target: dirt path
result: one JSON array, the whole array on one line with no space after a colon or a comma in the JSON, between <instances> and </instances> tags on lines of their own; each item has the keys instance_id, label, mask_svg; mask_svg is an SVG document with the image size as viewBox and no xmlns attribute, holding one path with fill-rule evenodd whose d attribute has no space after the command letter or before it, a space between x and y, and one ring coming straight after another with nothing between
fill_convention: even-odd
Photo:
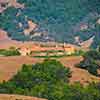
<instances>
[{"instance_id":1,"label":"dirt path","mask_svg":"<svg viewBox=\"0 0 100 100\"><path fill-rule=\"evenodd\" d=\"M4 94L0 94L0 100L47 100L45 99L39 98L27 96L17 95L12 95Z\"/></svg>"}]
</instances>

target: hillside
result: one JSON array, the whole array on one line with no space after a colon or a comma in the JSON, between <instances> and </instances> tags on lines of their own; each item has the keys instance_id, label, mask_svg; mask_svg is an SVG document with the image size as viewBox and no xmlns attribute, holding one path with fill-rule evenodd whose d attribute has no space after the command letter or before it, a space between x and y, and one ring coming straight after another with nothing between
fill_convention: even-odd
<instances>
[{"instance_id":1,"label":"hillside","mask_svg":"<svg viewBox=\"0 0 100 100\"><path fill-rule=\"evenodd\" d=\"M49 41L68 42L78 44L79 46L80 42L82 42L86 40L87 40L93 36L94 36L94 41L93 39L92 47L95 47L100 44L99 33L100 29L99 16L100 10L99 12L100 1L98 0L90 0L92 1L84 0L66 0L68 1L62 0L63 1L57 0L34 0L30 0L30 2L27 0L8 0L9 1L4 3L0 2L0 7L5 9L0 13L0 28L5 30L12 39L23 41L29 40L40 41ZM75 41L75 37L79 37L79 41L77 42ZM6 0L3 0L3 2L6 1Z\"/></svg>"},{"instance_id":2,"label":"hillside","mask_svg":"<svg viewBox=\"0 0 100 100\"><path fill-rule=\"evenodd\" d=\"M46 98L49 100L79 100L99 100L100 96L100 83L95 83L97 82L91 83L87 84L89 85L84 86L78 82L77 82L73 84L69 84L69 80L72 76L72 72L73 73L71 69L67 67L68 66L65 62L66 67L58 61L54 59L46 59L42 62L31 65L26 65L25 63L22 67L22 69L18 71L16 75L15 75L9 80L7 82L3 81L3 83L0 83L0 93L7 94L20 94L18 95L0 95L1 97L5 98L10 96L12 98L8 98L12 100L13 100L13 98L16 100L21 99L23 100L24 98L24 96L18 96L21 95L26 95L36 97L39 97L35 100L38 100L38 98ZM80 77L83 75L79 74L78 77ZM28 100L28 97L26 97L25 100ZM31 98L32 97L29 97L30 99L31 100ZM32 100L36 99L34 98L32 99ZM70 64L69 66L72 67ZM83 77L82 80L84 80ZM67 60L70 58L66 59ZM78 70L77 73L79 72ZM69 63L71 64L71 62ZM73 61L74 63L74 60Z\"/></svg>"},{"instance_id":3,"label":"hillside","mask_svg":"<svg viewBox=\"0 0 100 100\"><path fill-rule=\"evenodd\" d=\"M33 58L26 56L27 57L21 56L13 56L11 57L0 57L0 66L3 66L1 67L0 68L0 82L4 81L3 80L7 81L13 77L19 70L21 70L23 64L35 64L35 63L43 61L43 59L39 58ZM86 71L79 68L77 68L76 69L75 64L77 64L84 58L80 57L76 57L72 56L74 57L65 57L58 59L56 60L58 60L65 66L70 68L72 72L72 77L70 79L70 83L72 83L79 82L79 80L81 84L88 84L90 82L95 81L99 81L100 79L99 77L96 77L90 74Z\"/></svg>"}]
</instances>

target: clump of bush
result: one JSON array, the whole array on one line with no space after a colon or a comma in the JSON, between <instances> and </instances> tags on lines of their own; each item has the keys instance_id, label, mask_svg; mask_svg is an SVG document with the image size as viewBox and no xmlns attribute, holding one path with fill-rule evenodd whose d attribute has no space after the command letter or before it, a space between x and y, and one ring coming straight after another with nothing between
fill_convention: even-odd
<instances>
[{"instance_id":1,"label":"clump of bush","mask_svg":"<svg viewBox=\"0 0 100 100\"><path fill-rule=\"evenodd\" d=\"M12 56L21 55L20 52L16 49L11 49L7 50L3 49L0 49L0 55L3 56Z\"/></svg>"},{"instance_id":2,"label":"clump of bush","mask_svg":"<svg viewBox=\"0 0 100 100\"><path fill-rule=\"evenodd\" d=\"M100 65L96 62L100 60L100 52L96 50L91 50L87 52L86 52L83 57L84 57L83 61L82 61L78 64L76 66L83 69L88 70L88 72L89 72L94 75L98 76L99 75L97 70L99 70L100 69Z\"/></svg>"}]
</instances>

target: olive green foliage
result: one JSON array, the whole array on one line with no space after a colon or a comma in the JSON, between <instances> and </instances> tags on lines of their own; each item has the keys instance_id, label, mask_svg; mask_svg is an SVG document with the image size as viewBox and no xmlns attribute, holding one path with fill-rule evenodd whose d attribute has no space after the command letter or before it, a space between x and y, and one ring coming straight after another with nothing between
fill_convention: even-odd
<instances>
[{"instance_id":1,"label":"olive green foliage","mask_svg":"<svg viewBox=\"0 0 100 100\"><path fill-rule=\"evenodd\" d=\"M7 82L4 82L0 84L0 93L20 94L25 95L34 96L48 99L49 100L99 100L100 98L100 84L94 84L94 83L89 85L89 86L84 87L77 83L73 85L69 85L69 81L68 81L71 76L71 73L69 69L64 67L61 63L55 60L46 59L43 63L38 63L34 65L23 65L22 70L19 71L12 79Z\"/></svg>"},{"instance_id":2,"label":"olive green foliage","mask_svg":"<svg viewBox=\"0 0 100 100\"><path fill-rule=\"evenodd\" d=\"M32 51L30 54L30 56L37 58L46 58L44 59L49 58L59 58L71 56L80 56L84 55L85 52L81 50L77 50L73 53L72 54L68 54L66 51L62 50L47 50L43 51ZM43 54L45 55L40 55ZM52 55L51 56L51 54L52 54Z\"/></svg>"},{"instance_id":3,"label":"olive green foliage","mask_svg":"<svg viewBox=\"0 0 100 100\"><path fill-rule=\"evenodd\" d=\"M15 56L20 55L20 52L16 49L10 48L12 49L7 50L3 49L0 49L0 56Z\"/></svg>"},{"instance_id":4,"label":"olive green foliage","mask_svg":"<svg viewBox=\"0 0 100 100\"><path fill-rule=\"evenodd\" d=\"M99 64L96 62L100 60L100 52L96 50L91 50L87 52L86 52L83 57L84 57L84 60L82 61L78 64L76 66L81 68L84 69L89 70L87 71L94 75L98 76L98 74L97 70L100 69Z\"/></svg>"}]
</instances>

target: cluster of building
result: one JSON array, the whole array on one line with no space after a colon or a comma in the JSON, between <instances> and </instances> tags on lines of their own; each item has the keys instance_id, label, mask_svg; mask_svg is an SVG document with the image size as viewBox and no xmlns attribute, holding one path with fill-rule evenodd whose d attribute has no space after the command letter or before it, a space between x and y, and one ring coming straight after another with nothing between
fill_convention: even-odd
<instances>
[{"instance_id":1,"label":"cluster of building","mask_svg":"<svg viewBox=\"0 0 100 100\"><path fill-rule=\"evenodd\" d=\"M50 51L62 51L66 52L66 54L70 55L74 53L75 53L75 52L77 49L78 48L70 44L55 44L51 45L47 44L48 45L44 44L33 44L33 46L29 47L22 46L19 48L18 49L22 56L30 55L31 52L39 51L43 52L52 50Z\"/></svg>"}]
</instances>

